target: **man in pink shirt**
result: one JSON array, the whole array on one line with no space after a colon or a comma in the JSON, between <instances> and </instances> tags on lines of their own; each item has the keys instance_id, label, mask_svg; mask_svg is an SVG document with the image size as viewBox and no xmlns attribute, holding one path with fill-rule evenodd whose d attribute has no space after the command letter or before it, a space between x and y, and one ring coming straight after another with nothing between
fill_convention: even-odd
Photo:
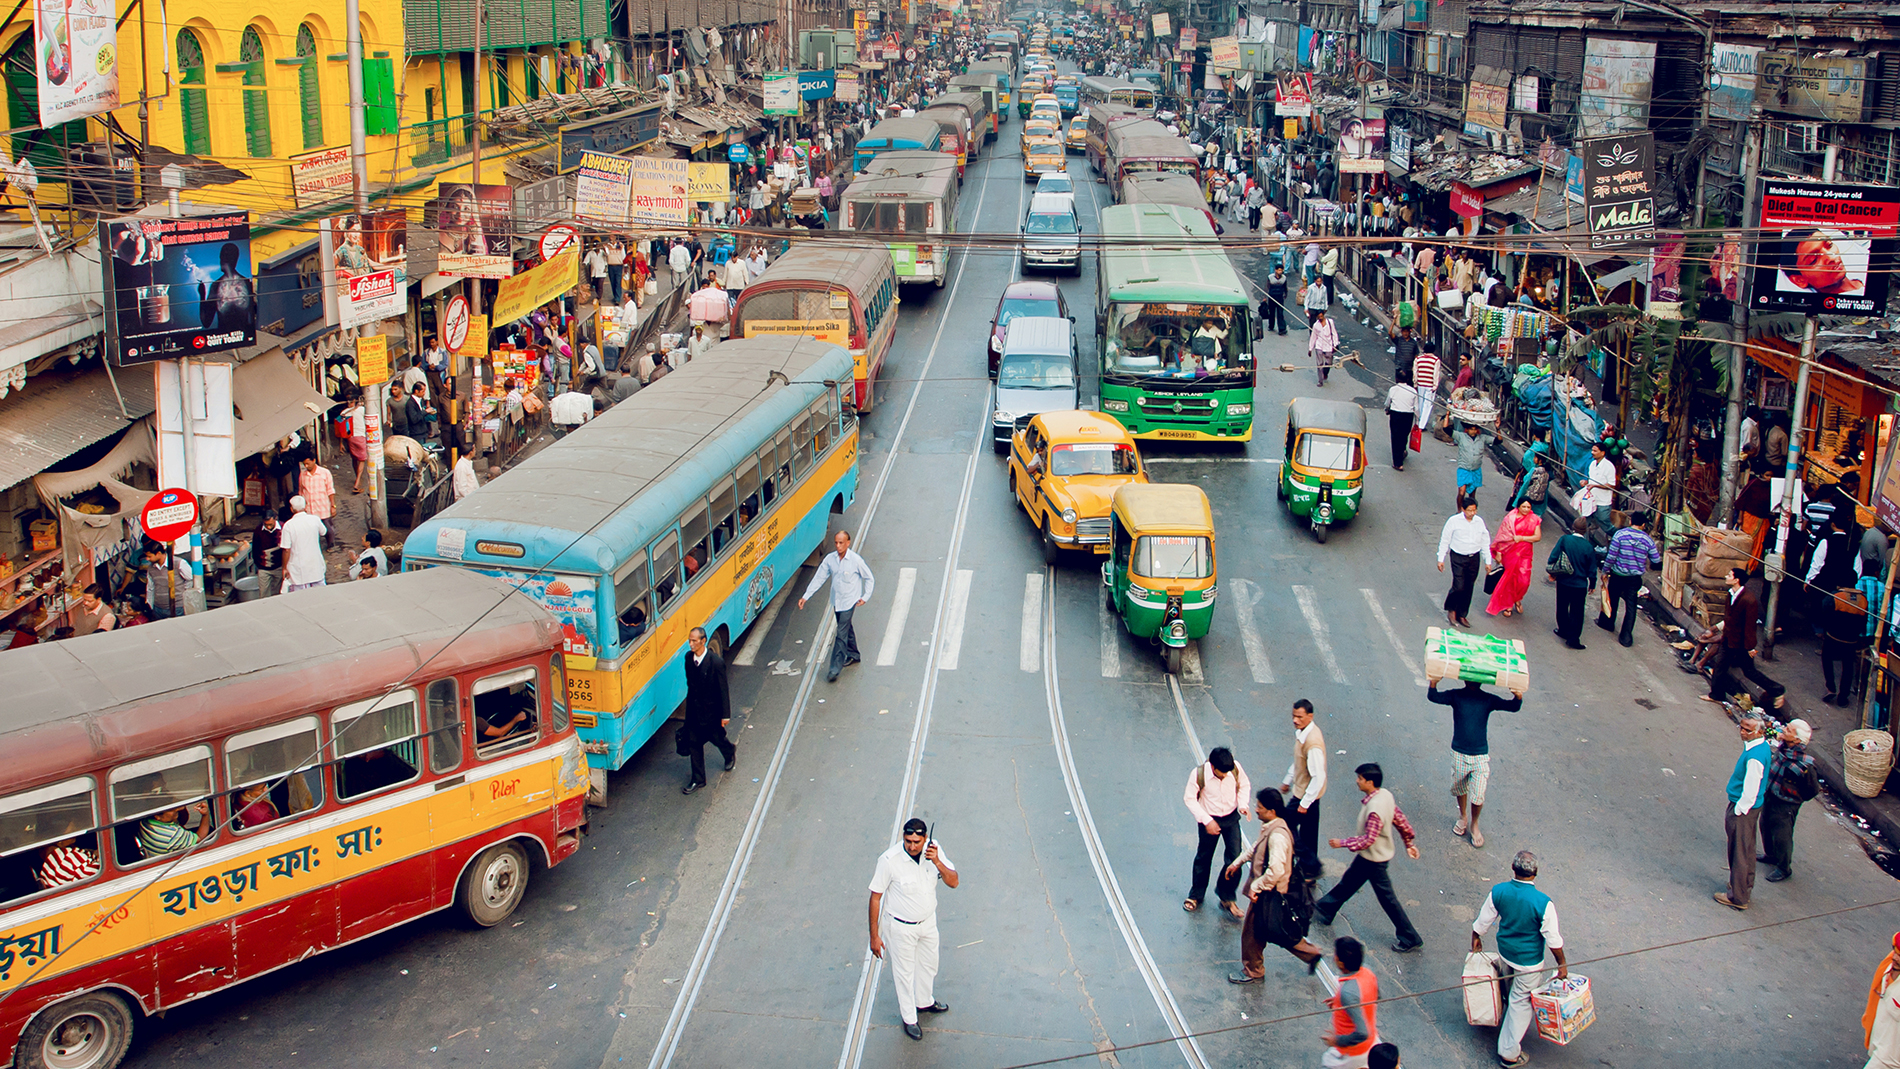
<instances>
[{"instance_id":1,"label":"man in pink shirt","mask_svg":"<svg viewBox=\"0 0 1900 1069\"><path fill-rule=\"evenodd\" d=\"M1238 919L1245 915L1235 901L1240 872L1233 864L1239 853L1240 841L1239 822L1250 814L1248 804L1253 792L1247 776L1227 747L1215 747L1206 760L1190 774L1184 794L1184 802L1198 824L1199 842L1193 866L1191 889L1183 905L1184 911L1197 911L1205 895L1216 841L1224 843L1222 873L1216 885L1216 893L1224 909Z\"/></svg>"},{"instance_id":2,"label":"man in pink shirt","mask_svg":"<svg viewBox=\"0 0 1900 1069\"><path fill-rule=\"evenodd\" d=\"M309 515L325 522L326 532L324 538L327 544L329 538L327 529L335 511L334 502L336 492L332 475L328 469L318 464L314 457L308 455L303 459L299 479L299 493L305 499Z\"/></svg>"}]
</instances>

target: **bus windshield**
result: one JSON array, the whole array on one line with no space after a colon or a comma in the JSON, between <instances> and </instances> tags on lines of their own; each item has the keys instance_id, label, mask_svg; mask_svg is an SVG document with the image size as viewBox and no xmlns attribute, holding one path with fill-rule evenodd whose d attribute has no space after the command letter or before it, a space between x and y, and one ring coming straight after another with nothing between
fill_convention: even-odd
<instances>
[{"instance_id":1,"label":"bus windshield","mask_svg":"<svg viewBox=\"0 0 1900 1069\"><path fill-rule=\"evenodd\" d=\"M1250 373L1253 343L1251 318L1245 306L1116 302L1111 306L1106 329L1104 373L1126 376L1229 376L1240 378Z\"/></svg>"},{"instance_id":2,"label":"bus windshield","mask_svg":"<svg viewBox=\"0 0 1900 1069\"><path fill-rule=\"evenodd\" d=\"M1213 561L1209 540L1201 536L1143 536L1138 539L1132 568L1136 574L1149 579L1204 579L1212 576Z\"/></svg>"}]
</instances>

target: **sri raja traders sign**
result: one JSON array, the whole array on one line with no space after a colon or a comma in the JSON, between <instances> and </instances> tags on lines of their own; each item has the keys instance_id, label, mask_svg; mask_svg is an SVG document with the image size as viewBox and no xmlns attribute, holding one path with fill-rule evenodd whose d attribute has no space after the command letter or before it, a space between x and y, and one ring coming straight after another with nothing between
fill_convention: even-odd
<instances>
[{"instance_id":1,"label":"sri raja traders sign","mask_svg":"<svg viewBox=\"0 0 1900 1069\"><path fill-rule=\"evenodd\" d=\"M37 83L39 124L46 127L110 111L119 105L119 85L115 6L108 0L34 0L35 75Z\"/></svg>"},{"instance_id":2,"label":"sri raja traders sign","mask_svg":"<svg viewBox=\"0 0 1900 1069\"><path fill-rule=\"evenodd\" d=\"M1655 232L1654 177L1654 135L1643 133L1580 142L1579 148L1582 164L1586 218L1593 248L1610 248L1652 240Z\"/></svg>"},{"instance_id":3,"label":"sri raja traders sign","mask_svg":"<svg viewBox=\"0 0 1900 1069\"><path fill-rule=\"evenodd\" d=\"M1761 200L1762 244L1757 253L1752 290L1755 307L1768 310L1824 314L1876 314L1885 307L1900 229L1900 191L1891 187L1802 183L1764 179Z\"/></svg>"},{"instance_id":4,"label":"sri raja traders sign","mask_svg":"<svg viewBox=\"0 0 1900 1069\"><path fill-rule=\"evenodd\" d=\"M110 291L113 353L121 365L202 354L253 345L256 339L257 306L247 212L234 212L182 218L124 218L101 227Z\"/></svg>"}]
</instances>

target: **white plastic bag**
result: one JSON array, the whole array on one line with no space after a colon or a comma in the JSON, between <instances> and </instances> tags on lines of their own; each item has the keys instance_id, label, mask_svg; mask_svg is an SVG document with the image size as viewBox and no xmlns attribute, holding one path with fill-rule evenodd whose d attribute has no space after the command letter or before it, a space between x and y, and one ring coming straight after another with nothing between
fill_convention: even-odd
<instances>
[{"instance_id":1,"label":"white plastic bag","mask_svg":"<svg viewBox=\"0 0 1900 1069\"><path fill-rule=\"evenodd\" d=\"M1475 1026L1499 1026L1502 1021L1504 1001L1500 978L1505 970L1502 958L1497 953L1483 952L1470 952L1466 957L1463 968L1463 1001L1468 1024Z\"/></svg>"}]
</instances>

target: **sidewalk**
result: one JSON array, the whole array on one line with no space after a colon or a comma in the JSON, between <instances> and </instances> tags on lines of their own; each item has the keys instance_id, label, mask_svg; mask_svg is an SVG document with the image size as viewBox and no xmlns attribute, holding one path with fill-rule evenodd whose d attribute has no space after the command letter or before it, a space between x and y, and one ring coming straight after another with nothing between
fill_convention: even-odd
<instances>
[{"instance_id":1,"label":"sidewalk","mask_svg":"<svg viewBox=\"0 0 1900 1069\"><path fill-rule=\"evenodd\" d=\"M1774 660L1759 662L1763 672L1787 687L1787 706L1778 719L1804 718L1814 730L1809 749L1837 804L1883 841L1900 850L1900 798L1888 792L1873 798L1860 798L1845 790L1842 736L1860 727L1860 704L1844 709L1818 701L1826 691L1819 656L1819 642L1807 634L1805 624L1785 628L1785 638L1774 646ZM1660 572L1650 572L1639 604L1656 628L1678 627L1689 637L1700 633L1701 628L1688 611L1676 608L1656 595L1661 589ZM1523 447L1500 438L1493 451L1499 467L1515 478L1522 470ZM1383 329L1389 324L1385 311L1370 301L1344 270L1337 277L1343 291L1352 293L1364 311ZM1566 531L1575 516L1565 495L1553 492L1549 497L1548 516ZM1763 694L1752 683L1741 681L1753 701L1759 702ZM1697 700L1695 710L1714 714L1718 707Z\"/></svg>"}]
</instances>

